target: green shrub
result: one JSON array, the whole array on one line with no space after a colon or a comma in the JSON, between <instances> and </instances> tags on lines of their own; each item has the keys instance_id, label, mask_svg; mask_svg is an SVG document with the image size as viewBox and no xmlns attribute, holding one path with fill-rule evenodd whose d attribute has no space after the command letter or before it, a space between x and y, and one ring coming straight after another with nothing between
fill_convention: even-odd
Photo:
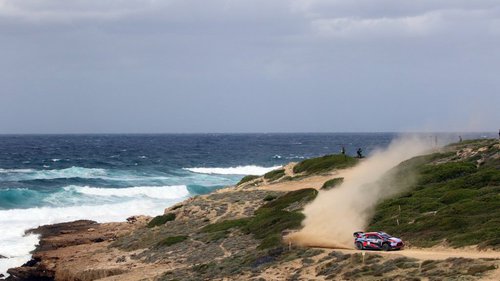
<instances>
[{"instance_id":1,"label":"green shrub","mask_svg":"<svg viewBox=\"0 0 500 281\"><path fill-rule=\"evenodd\" d=\"M266 195L266 197L264 197L263 201L271 201L277 198L277 195L273 195L269 194L270 195Z\"/></svg>"},{"instance_id":2,"label":"green shrub","mask_svg":"<svg viewBox=\"0 0 500 281\"><path fill-rule=\"evenodd\" d=\"M450 162L446 163L437 165L428 165L422 168L421 172L423 177L419 180L421 184L426 184L446 181L449 180L471 174L477 171L476 165L468 162Z\"/></svg>"},{"instance_id":3,"label":"green shrub","mask_svg":"<svg viewBox=\"0 0 500 281\"><path fill-rule=\"evenodd\" d=\"M162 225L169 221L171 221L175 220L176 216L174 213L169 213L167 214L166 214L154 217L147 225L148 228L152 228L153 227Z\"/></svg>"},{"instance_id":4,"label":"green shrub","mask_svg":"<svg viewBox=\"0 0 500 281\"><path fill-rule=\"evenodd\" d=\"M229 233L228 231L220 231L216 232L210 233L202 240L205 242L212 242L217 241L221 239L225 239Z\"/></svg>"},{"instance_id":5,"label":"green shrub","mask_svg":"<svg viewBox=\"0 0 500 281\"><path fill-rule=\"evenodd\" d=\"M213 262L209 262L211 263L195 265L192 268L193 271L199 273L205 273L210 270L212 270L217 267L217 263Z\"/></svg>"},{"instance_id":6,"label":"green shrub","mask_svg":"<svg viewBox=\"0 0 500 281\"><path fill-rule=\"evenodd\" d=\"M301 189L303 190L292 191L272 201L265 204L256 211L254 216L243 229L247 232L254 234L254 237L258 239L262 239L259 249L265 249L275 247L281 245L281 234L283 230L300 228L302 221L305 217L301 212L295 211L286 211L284 209L295 203L300 202L306 203L313 200L318 194L317 190L313 189Z\"/></svg>"},{"instance_id":7,"label":"green shrub","mask_svg":"<svg viewBox=\"0 0 500 281\"><path fill-rule=\"evenodd\" d=\"M334 187L338 186L342 184L344 179L343 177L339 177L341 178L336 178L326 181L321 188L323 190L328 190Z\"/></svg>"},{"instance_id":8,"label":"green shrub","mask_svg":"<svg viewBox=\"0 0 500 281\"><path fill-rule=\"evenodd\" d=\"M444 203L445 204L449 204L457 202L461 200L467 199L470 198L474 198L478 191L466 189L459 189L457 190L452 190L447 192L441 197L440 202Z\"/></svg>"},{"instance_id":9,"label":"green shrub","mask_svg":"<svg viewBox=\"0 0 500 281\"><path fill-rule=\"evenodd\" d=\"M318 192L314 189L304 189L290 192L282 196L268 202L255 211L255 215L252 217L233 220L227 220L208 225L202 228L200 232L214 234L206 238L209 240L223 239L231 228L240 228L244 233L251 234L257 239L261 240L258 249L267 249L277 247L281 245L281 234L283 230L290 229L296 229L300 227L305 216L301 213L297 211L286 211L284 209L295 203L300 202L305 203L314 199Z\"/></svg>"},{"instance_id":10,"label":"green shrub","mask_svg":"<svg viewBox=\"0 0 500 281\"><path fill-rule=\"evenodd\" d=\"M170 246L184 241L189 237L184 235L185 236L173 236L162 239L157 245L161 247L163 247Z\"/></svg>"},{"instance_id":11,"label":"green shrub","mask_svg":"<svg viewBox=\"0 0 500 281\"><path fill-rule=\"evenodd\" d=\"M329 171L333 169L340 169L349 167L353 166L357 163L357 159L349 156L343 155L327 155L322 157L309 159L303 161L295 165L293 169L294 173L301 173L312 174L324 172Z\"/></svg>"},{"instance_id":12,"label":"green shrub","mask_svg":"<svg viewBox=\"0 0 500 281\"><path fill-rule=\"evenodd\" d=\"M238 186L243 184L244 183L255 180L256 179L260 177L256 175L246 175L248 176L244 176L236 185Z\"/></svg>"},{"instance_id":13,"label":"green shrub","mask_svg":"<svg viewBox=\"0 0 500 281\"><path fill-rule=\"evenodd\" d=\"M307 202L311 201L317 196L318 192L317 190L311 188L307 188L289 192L273 201L267 203L256 211L257 214L260 210L269 209L274 209L281 210L287 207L296 202Z\"/></svg>"},{"instance_id":14,"label":"green shrub","mask_svg":"<svg viewBox=\"0 0 500 281\"><path fill-rule=\"evenodd\" d=\"M474 265L476 266L472 266L468 269L467 274L472 275L479 275L487 271L494 270L497 268L493 265Z\"/></svg>"},{"instance_id":15,"label":"green shrub","mask_svg":"<svg viewBox=\"0 0 500 281\"><path fill-rule=\"evenodd\" d=\"M253 233L255 237L259 239L263 239L270 235L277 234L281 234L281 230L282 231L286 229L294 229L300 227L301 223L304 218L304 214L297 212L290 212L282 210L268 210L259 212L252 220L250 220L245 228L248 232Z\"/></svg>"},{"instance_id":16,"label":"green shrub","mask_svg":"<svg viewBox=\"0 0 500 281\"><path fill-rule=\"evenodd\" d=\"M285 175L285 170L283 169L277 169L279 170L274 170L269 172L264 175L264 178L269 181L274 181L279 179Z\"/></svg>"},{"instance_id":17,"label":"green shrub","mask_svg":"<svg viewBox=\"0 0 500 281\"><path fill-rule=\"evenodd\" d=\"M274 233L264 237L261 241L261 242L257 248L258 249L262 250L264 249L268 249L275 248L280 246L282 242L281 241L281 235Z\"/></svg>"}]
</instances>

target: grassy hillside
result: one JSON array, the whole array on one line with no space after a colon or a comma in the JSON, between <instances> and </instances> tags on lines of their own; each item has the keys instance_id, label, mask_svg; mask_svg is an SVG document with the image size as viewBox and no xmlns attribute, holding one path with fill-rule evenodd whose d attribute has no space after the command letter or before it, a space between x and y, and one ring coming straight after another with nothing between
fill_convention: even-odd
<instances>
[{"instance_id":1,"label":"grassy hillside","mask_svg":"<svg viewBox=\"0 0 500 281\"><path fill-rule=\"evenodd\" d=\"M333 169L339 169L351 167L355 165L358 161L358 159L345 155L326 155L326 156L304 160L293 167L293 172L296 173L313 174L325 172L329 171Z\"/></svg>"},{"instance_id":2,"label":"grassy hillside","mask_svg":"<svg viewBox=\"0 0 500 281\"><path fill-rule=\"evenodd\" d=\"M438 153L414 158L399 165L395 170L396 176L403 180L410 171L416 172L416 179L407 192L396 197L382 202L378 205L369 227L370 230L383 230L396 236L400 236L417 246L430 246L443 242L455 247L480 244L479 247L500 248L500 145L498 140L476 140L451 145Z\"/></svg>"}]
</instances>

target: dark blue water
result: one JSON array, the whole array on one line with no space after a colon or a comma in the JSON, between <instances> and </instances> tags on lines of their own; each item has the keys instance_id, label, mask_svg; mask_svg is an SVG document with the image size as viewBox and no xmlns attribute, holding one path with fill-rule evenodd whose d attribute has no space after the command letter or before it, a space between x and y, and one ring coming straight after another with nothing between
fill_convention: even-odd
<instances>
[{"instance_id":1,"label":"dark blue water","mask_svg":"<svg viewBox=\"0 0 500 281\"><path fill-rule=\"evenodd\" d=\"M368 153L376 147L384 147L394 138L395 134L380 133L378 134L230 134L178 135L70 135L0 136L0 209L25 208L48 205L68 205L75 200L63 200L59 202L44 199L55 192L61 192L62 188L80 186L104 188L122 188L138 186L158 186L185 185L191 194L204 193L219 187L235 183L247 171L243 168L224 175L193 173L186 168L221 168L253 166L272 167L307 158L332 153L338 153L343 145L351 155L360 146ZM94 197L90 202L99 203Z\"/></svg>"},{"instance_id":2,"label":"dark blue water","mask_svg":"<svg viewBox=\"0 0 500 281\"><path fill-rule=\"evenodd\" d=\"M75 166L94 168L141 169L163 171L192 166L222 167L238 166L250 164L269 165L281 164L298 157L310 157L339 151L343 144L347 150L353 154L358 147L362 147L369 151L378 146L386 146L396 135L392 133L352 134L345 134L223 134L181 135L72 135L0 136L0 167L4 169L23 169L28 168L39 169L48 164L52 168L66 168ZM53 159L63 160L54 163ZM282 159L275 158L278 154Z\"/></svg>"}]
</instances>

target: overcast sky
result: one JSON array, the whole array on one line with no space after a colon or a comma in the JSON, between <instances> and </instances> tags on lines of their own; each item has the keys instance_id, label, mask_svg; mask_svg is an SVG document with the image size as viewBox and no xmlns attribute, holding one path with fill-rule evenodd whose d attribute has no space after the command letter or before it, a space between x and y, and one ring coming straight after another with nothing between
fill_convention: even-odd
<instances>
[{"instance_id":1,"label":"overcast sky","mask_svg":"<svg viewBox=\"0 0 500 281\"><path fill-rule=\"evenodd\" d=\"M500 127L500 1L445 0L402 1L398 0L203 0L0 0L0 133L116 133L251 132L456 131L497 131Z\"/></svg>"}]
</instances>

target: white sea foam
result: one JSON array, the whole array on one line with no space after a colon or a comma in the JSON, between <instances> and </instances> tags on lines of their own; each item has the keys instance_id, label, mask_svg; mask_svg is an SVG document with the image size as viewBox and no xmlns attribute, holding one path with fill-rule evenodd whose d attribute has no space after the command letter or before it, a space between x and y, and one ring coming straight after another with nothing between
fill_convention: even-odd
<instances>
[{"instance_id":1,"label":"white sea foam","mask_svg":"<svg viewBox=\"0 0 500 281\"><path fill-rule=\"evenodd\" d=\"M71 178L99 178L104 176L108 173L105 169L93 168L89 168L77 167L73 166L73 167L62 169L44 170L22 169L0 169L0 173L4 174L3 177L5 177L9 180L25 180L48 179Z\"/></svg>"},{"instance_id":2,"label":"white sea foam","mask_svg":"<svg viewBox=\"0 0 500 281\"><path fill-rule=\"evenodd\" d=\"M8 268L19 266L30 259L30 251L34 250L38 240L37 235L24 235L25 230L43 225L71 221L81 219L89 219L101 222L123 221L129 216L141 214L153 216L163 213L164 208L172 205L188 197L183 188L179 188L174 192L178 197L172 196L171 198L165 199L140 198L119 203L105 204L95 206L89 205L54 208L48 207L21 209L0 210L0 230L2 230L2 235L0 235L0 255L6 256L6 259L0 259L0 274L5 274Z\"/></svg>"},{"instance_id":3,"label":"white sea foam","mask_svg":"<svg viewBox=\"0 0 500 281\"><path fill-rule=\"evenodd\" d=\"M186 168L184 169L195 173L208 174L231 175L262 175L268 172L276 169L281 168L281 166L267 167L263 167L252 165L247 166L241 166L225 168L206 168L202 167L196 168Z\"/></svg>"},{"instance_id":4,"label":"white sea foam","mask_svg":"<svg viewBox=\"0 0 500 281\"><path fill-rule=\"evenodd\" d=\"M84 186L70 186L63 188L67 191L74 191L83 194L92 196L113 197L136 197L140 196L157 199L172 199L184 197L188 196L189 192L186 185L178 185L176 186L141 186L125 188L103 188Z\"/></svg>"},{"instance_id":5,"label":"white sea foam","mask_svg":"<svg viewBox=\"0 0 500 281\"><path fill-rule=\"evenodd\" d=\"M98 179L126 181L161 180L167 180L171 177L148 175L132 175L122 171L109 170L98 168L86 168L73 166L73 167L62 169L47 169L43 170L25 169L0 169L1 180L13 181L34 180L68 179L69 178Z\"/></svg>"},{"instance_id":6,"label":"white sea foam","mask_svg":"<svg viewBox=\"0 0 500 281\"><path fill-rule=\"evenodd\" d=\"M0 168L0 173L6 174L11 173L30 173L35 171L31 169L4 169Z\"/></svg>"}]
</instances>

